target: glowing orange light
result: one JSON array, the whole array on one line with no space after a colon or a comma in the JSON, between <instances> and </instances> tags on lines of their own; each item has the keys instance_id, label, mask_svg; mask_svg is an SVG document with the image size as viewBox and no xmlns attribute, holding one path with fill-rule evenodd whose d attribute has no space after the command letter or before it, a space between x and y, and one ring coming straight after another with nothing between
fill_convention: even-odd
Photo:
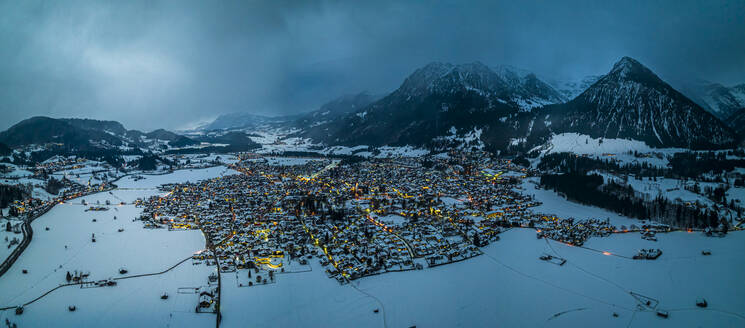
<instances>
[{"instance_id":1,"label":"glowing orange light","mask_svg":"<svg viewBox=\"0 0 745 328\"><path fill-rule=\"evenodd\" d=\"M609 252L606 251L602 252L602 254L608 256L613 255Z\"/></svg>"}]
</instances>

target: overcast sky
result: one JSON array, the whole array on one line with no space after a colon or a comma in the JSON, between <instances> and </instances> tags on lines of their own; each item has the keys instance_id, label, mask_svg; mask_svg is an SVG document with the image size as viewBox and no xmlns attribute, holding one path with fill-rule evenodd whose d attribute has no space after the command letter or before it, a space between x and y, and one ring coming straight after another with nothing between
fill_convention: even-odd
<instances>
[{"instance_id":1,"label":"overcast sky","mask_svg":"<svg viewBox=\"0 0 745 328\"><path fill-rule=\"evenodd\" d=\"M479 60L489 65L508 64L532 70L540 75L565 78L604 73L623 55L634 57L657 72L663 79L681 76L705 79L729 85L745 82L745 1L569 1L409 1L370 1L367 5L357 1L118 1L0 1L0 130L30 116L77 117L118 120L131 129L178 128L225 113L243 111L261 114L276 115L308 111L337 96L365 90L377 94L395 90L409 73L431 61L461 63Z\"/></svg>"}]
</instances>

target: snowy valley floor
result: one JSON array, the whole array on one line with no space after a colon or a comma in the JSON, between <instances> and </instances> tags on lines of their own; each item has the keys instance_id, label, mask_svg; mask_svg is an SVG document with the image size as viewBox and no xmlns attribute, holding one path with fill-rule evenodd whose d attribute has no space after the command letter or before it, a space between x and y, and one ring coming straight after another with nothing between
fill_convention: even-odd
<instances>
[{"instance_id":1,"label":"snowy valley floor","mask_svg":"<svg viewBox=\"0 0 745 328\"><path fill-rule=\"evenodd\" d=\"M240 278L246 271L222 274L222 327L508 327L573 327L582 326L625 327L745 327L745 255L745 232L734 232L723 238L710 238L698 233L677 232L657 235L658 242L643 240L638 233L616 234L606 238L590 238L583 249L535 237L534 230L517 228L501 233L501 240L482 248L485 254L462 262L414 271L384 274L360 279L344 286L326 277L320 264L313 260L305 272L276 274L276 283L239 288ZM126 177L117 183L121 189L85 197L89 204L124 201L127 205L115 205L102 212L88 211L78 200L57 206L33 223L34 237L29 246L9 271L0 278L0 307L23 305L65 282L66 271L87 270L93 280L164 271L204 248L205 240L200 231L175 231L143 229L140 221L132 221L142 210L130 204L134 199L159 193L154 188L161 183L191 181L236 173L221 167L200 170L186 170L136 181ZM163 274L119 280L116 286L95 288L61 287L27 306L21 316L12 309L0 311L0 321L7 319L21 327L169 327L214 327L216 318L215 314L198 314L193 311L199 296L188 290L205 285L216 268L195 264L188 260ZM545 204L535 210L564 216L609 218L617 225L635 222L600 209L569 203L552 192L532 189L532 184L524 183L523 191L535 194ZM660 248L665 253L654 262L628 259L640 248ZM631 291L660 302L655 308L669 312L669 319L660 318L653 310L638 307L640 302ZM568 261L562 266L539 260L544 253L564 258ZM708 308L696 308L695 300L702 297L708 301ZM702 256L702 249L711 250L712 256ZM117 271L124 266L129 272L123 276ZM159 298L164 292L169 294L167 301ZM68 310L70 305L76 305L75 313ZM93 232L97 242L90 241Z\"/></svg>"},{"instance_id":2,"label":"snowy valley floor","mask_svg":"<svg viewBox=\"0 0 745 328\"><path fill-rule=\"evenodd\" d=\"M0 307L16 306L30 302L53 288L66 283L66 273L77 271L90 272L89 281L160 272L169 268L205 247L205 238L199 230L171 231L160 229L144 229L141 221L133 221L143 210L132 204L138 197L146 197L160 193L154 188L163 183L201 180L235 172L220 167L206 169L184 170L165 175L153 175L137 182L127 176L117 183L121 189L83 197L89 205L81 205L81 198L57 206L33 222L34 236L31 243L13 266L0 279ZM62 287L26 306L22 315L16 315L14 308L0 312L0 320L4 323L6 318L20 327L121 327L214 326L215 314L195 314L198 297L192 289L207 284L207 278L216 268L193 264L189 260L162 274L129 279L117 280L117 287L82 288L78 285ZM112 204L107 211L86 211L90 205L105 204L107 200ZM162 293L168 293L168 300L160 300ZM76 307L75 313L67 310L72 304ZM119 274L119 268L125 268L128 272Z\"/></svg>"},{"instance_id":3,"label":"snowy valley floor","mask_svg":"<svg viewBox=\"0 0 745 328\"><path fill-rule=\"evenodd\" d=\"M710 238L697 234L679 233L661 234L657 243L643 240L636 234L620 234L604 239L591 239L586 246L629 257L641 247L662 248L666 253L656 261L638 261L535 238L535 233L528 229L513 229L502 234L501 240L483 248L484 255L463 262L417 271L391 273L360 279L348 285L340 285L326 277L315 263L312 272L297 274L279 274L275 285L238 288L234 282L223 284L223 327L237 327L246 324L258 327L410 327L532 327L536 326L575 327L590 323L594 326L615 327L668 327L699 326L740 327L745 324L745 286L741 279L745 266L745 232L734 233L725 238ZM655 311L637 309L638 300L629 293L634 292L660 301L657 309L669 311L669 319L658 317ZM558 255L568 260L565 265L560 266L537 259L544 253ZM705 297L710 307L703 309L695 306L697 297ZM711 249L712 256L701 256L701 249ZM223 281L230 281L231 276L223 275Z\"/></svg>"}]
</instances>

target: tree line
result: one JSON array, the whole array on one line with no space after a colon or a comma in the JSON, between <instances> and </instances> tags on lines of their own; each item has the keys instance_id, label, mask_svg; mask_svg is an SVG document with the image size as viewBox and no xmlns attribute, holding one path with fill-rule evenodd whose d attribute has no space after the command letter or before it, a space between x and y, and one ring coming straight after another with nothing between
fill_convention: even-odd
<instances>
[{"instance_id":1,"label":"tree line","mask_svg":"<svg viewBox=\"0 0 745 328\"><path fill-rule=\"evenodd\" d=\"M685 178L701 179L705 173L712 173L717 175L734 170L736 167L745 168L745 160L728 158L728 155L738 155L733 152L728 153L722 152L680 152L667 157L668 163L667 167L654 166L646 162L634 163L622 163L611 158L601 159L589 156L584 156L565 152L548 154L544 156L538 166L539 170L566 173L586 173L590 171L597 170L622 174L632 174L638 177L654 177ZM629 153L639 158L643 156L635 152ZM740 180L736 184L742 185L744 181Z\"/></svg>"},{"instance_id":2,"label":"tree line","mask_svg":"<svg viewBox=\"0 0 745 328\"><path fill-rule=\"evenodd\" d=\"M17 200L22 200L29 196L29 193L24 189L14 185L8 185L0 184L0 208L5 208Z\"/></svg>"},{"instance_id":3,"label":"tree line","mask_svg":"<svg viewBox=\"0 0 745 328\"><path fill-rule=\"evenodd\" d=\"M673 202L660 195L652 200L646 200L639 197L631 185L620 184L612 180L605 184L602 175L594 174L587 175L577 172L561 174L548 174L541 176L540 183L543 187L562 193L569 199L583 204L600 207L630 217L646 220L654 220L680 227L694 228L717 227L720 223L720 218L717 212L700 207L696 204Z\"/></svg>"}]
</instances>

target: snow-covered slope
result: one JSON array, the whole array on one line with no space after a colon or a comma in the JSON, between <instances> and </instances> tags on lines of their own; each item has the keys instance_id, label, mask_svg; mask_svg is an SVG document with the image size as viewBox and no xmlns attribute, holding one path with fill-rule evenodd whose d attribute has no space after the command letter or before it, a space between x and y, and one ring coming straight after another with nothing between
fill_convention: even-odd
<instances>
[{"instance_id":1,"label":"snow-covered slope","mask_svg":"<svg viewBox=\"0 0 745 328\"><path fill-rule=\"evenodd\" d=\"M534 73L521 69L506 65L494 66L494 70L506 83L512 91L510 98L513 101L523 110L528 110L537 107L564 102L570 99L564 96L550 85L538 78Z\"/></svg>"},{"instance_id":2,"label":"snow-covered slope","mask_svg":"<svg viewBox=\"0 0 745 328\"><path fill-rule=\"evenodd\" d=\"M577 154L591 154L595 155L606 154L616 154L630 151L647 152L656 151L660 149L654 149L641 141L629 139L617 139L611 138L605 139L597 138L593 138L587 135L583 135L576 133L564 133L552 136L549 145L549 152L571 152ZM681 148L676 150L683 151Z\"/></svg>"},{"instance_id":3,"label":"snow-covered slope","mask_svg":"<svg viewBox=\"0 0 745 328\"><path fill-rule=\"evenodd\" d=\"M560 103L566 99L549 85L538 78L535 74L508 66L497 66L494 70L479 62L466 64L456 65L445 63L432 63L418 70L408 77L399 90L408 96L423 96L429 94L451 94L466 91L471 91L485 97L494 97L496 101L506 103L523 111L549 104Z\"/></svg>"},{"instance_id":4,"label":"snow-covered slope","mask_svg":"<svg viewBox=\"0 0 745 328\"><path fill-rule=\"evenodd\" d=\"M686 82L681 84L683 93L690 97L694 101L713 114L722 120L725 121L740 109L745 107L745 83L729 87L716 83L703 80L697 80L692 82Z\"/></svg>"},{"instance_id":5,"label":"snow-covered slope","mask_svg":"<svg viewBox=\"0 0 745 328\"><path fill-rule=\"evenodd\" d=\"M576 79L546 79L547 82L564 97L567 101L575 98L600 79L603 75L590 75L582 78Z\"/></svg>"},{"instance_id":6,"label":"snow-covered slope","mask_svg":"<svg viewBox=\"0 0 745 328\"><path fill-rule=\"evenodd\" d=\"M363 109L366 106L380 98L380 96L375 95L371 95L365 92L360 92L362 93L344 95L328 102L323 105L317 110L311 112L301 116L296 123L300 128L316 126L333 120L343 115Z\"/></svg>"},{"instance_id":7,"label":"snow-covered slope","mask_svg":"<svg viewBox=\"0 0 745 328\"><path fill-rule=\"evenodd\" d=\"M745 261L737 255L745 249L742 233L734 233L726 238L708 238L700 234L676 233L658 234L659 242L643 241L638 233L619 234L606 238L592 238L586 245L592 249L567 246L561 243L535 238L535 231L518 228L502 233L501 240L481 249L485 254L465 261L429 269L379 275L365 278L343 286L330 281L314 263L312 271L279 276L279 283L260 288L237 288L232 276L223 276L224 327L238 326L250 321L261 327L282 326L327 327L331 326L388 327L579 327L590 322L597 326L622 327L741 326L745 321L742 316L745 300L738 296L745 292L745 285L737 283L745 267ZM637 261L627 258L641 248L661 248L666 252L661 259L654 261ZM670 313L668 320L658 317L654 311L638 307L639 302L630 291L658 300L657 308ZM567 259L567 264L560 266L541 261L537 258L545 253ZM705 297L710 304L708 309L697 308L694 303L698 297ZM710 249L715 256L701 256L700 249Z\"/></svg>"},{"instance_id":8,"label":"snow-covered slope","mask_svg":"<svg viewBox=\"0 0 745 328\"><path fill-rule=\"evenodd\" d=\"M212 122L198 128L198 130L202 130L206 131L213 130L230 129L249 128L253 128L261 125L288 122L293 118L287 116L277 117L272 117L261 115L252 114L247 112L239 112L235 113L223 114L219 116Z\"/></svg>"},{"instance_id":9,"label":"snow-covered slope","mask_svg":"<svg viewBox=\"0 0 745 328\"><path fill-rule=\"evenodd\" d=\"M594 138L590 136L576 133L560 133L562 134L552 135L548 142L543 145L533 148L543 154L568 152L580 155L585 155L599 159L609 159L623 163L645 163L650 166L665 168L668 164L668 157L675 153L687 151L686 149L678 148L653 148L641 141L629 139L601 138ZM640 157L635 154L645 154Z\"/></svg>"},{"instance_id":10,"label":"snow-covered slope","mask_svg":"<svg viewBox=\"0 0 745 328\"><path fill-rule=\"evenodd\" d=\"M410 145L419 146L431 143L434 138L449 135L448 130L453 126L460 130L470 131L474 128L484 128L484 138L495 140L502 145L508 144L514 130L523 128L512 122L507 122L507 118L528 116L530 109L562 101L561 96L547 84L542 82L533 74L522 75L503 68L498 73L482 63L475 63L456 65L445 63L432 63L414 71L394 92L362 109L333 121L306 129L301 135L326 144L352 146L361 144L374 146L389 145Z\"/></svg>"},{"instance_id":11,"label":"snow-covered slope","mask_svg":"<svg viewBox=\"0 0 745 328\"><path fill-rule=\"evenodd\" d=\"M121 123L114 121L104 121L88 119L60 119L38 116L21 121L5 131L0 132L0 141L10 146L19 147L34 145L52 145L70 151L99 151L103 149L110 150L131 150L138 147L143 150L160 151L173 147L181 147L193 145L199 143L186 137L161 129L146 133L135 130L126 130Z\"/></svg>"}]
</instances>

